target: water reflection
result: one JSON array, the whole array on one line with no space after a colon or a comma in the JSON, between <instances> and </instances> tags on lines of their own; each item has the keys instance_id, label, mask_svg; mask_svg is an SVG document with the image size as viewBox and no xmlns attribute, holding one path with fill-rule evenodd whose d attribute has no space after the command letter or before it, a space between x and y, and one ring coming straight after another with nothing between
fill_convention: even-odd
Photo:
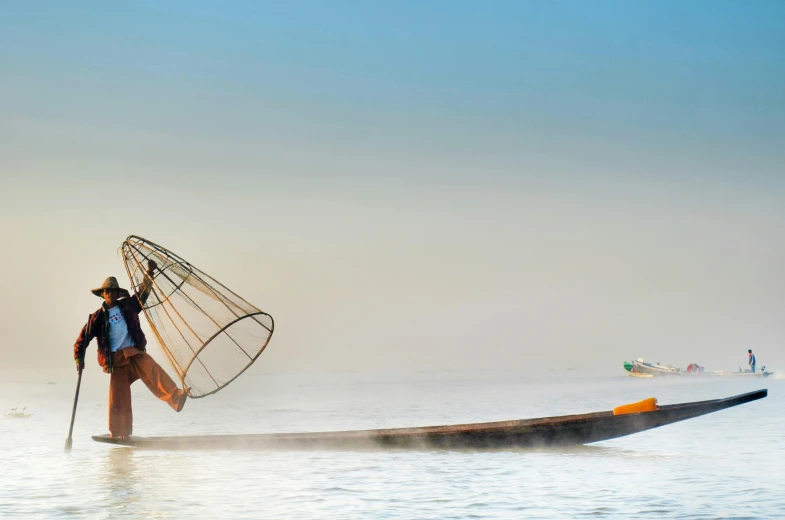
<instances>
[{"instance_id":1,"label":"water reflection","mask_svg":"<svg viewBox=\"0 0 785 520\"><path fill-rule=\"evenodd\" d=\"M107 489L106 504L107 509L117 512L127 509L132 511L137 510L136 504L142 500L143 495L141 487L142 481L142 471L138 463L138 456L133 449L118 448L108 450L99 473Z\"/></svg>"}]
</instances>

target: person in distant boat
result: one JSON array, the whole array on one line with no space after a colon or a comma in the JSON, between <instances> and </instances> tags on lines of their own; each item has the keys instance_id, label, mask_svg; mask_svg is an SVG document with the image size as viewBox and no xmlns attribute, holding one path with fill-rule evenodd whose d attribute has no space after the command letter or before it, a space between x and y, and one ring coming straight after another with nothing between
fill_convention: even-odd
<instances>
[{"instance_id":1,"label":"person in distant boat","mask_svg":"<svg viewBox=\"0 0 785 520\"><path fill-rule=\"evenodd\" d=\"M756 372L756 359L751 349L748 349L748 363L750 367L751 372L754 373Z\"/></svg>"},{"instance_id":2,"label":"person in distant boat","mask_svg":"<svg viewBox=\"0 0 785 520\"><path fill-rule=\"evenodd\" d=\"M120 288L116 277L108 277L101 286L91 291L94 295L102 297L104 301L100 308L89 317L74 345L74 355L78 373L85 368L84 359L86 348L93 338L97 338L98 360L104 371L110 374L108 422L111 437L126 438L132 434L133 426L130 385L140 378L154 395L168 404L177 412L181 411L187 398L186 391L179 389L170 377L145 350L147 341L140 325L139 314L151 291L154 273L158 264L148 259L147 275L138 292L132 296L124 289Z\"/></svg>"}]
</instances>

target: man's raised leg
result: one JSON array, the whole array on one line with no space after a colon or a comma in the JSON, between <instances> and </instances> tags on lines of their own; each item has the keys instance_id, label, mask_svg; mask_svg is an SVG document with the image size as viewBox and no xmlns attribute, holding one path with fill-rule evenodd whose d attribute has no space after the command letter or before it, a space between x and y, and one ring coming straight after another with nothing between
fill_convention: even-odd
<instances>
[{"instance_id":1,"label":"man's raised leg","mask_svg":"<svg viewBox=\"0 0 785 520\"><path fill-rule=\"evenodd\" d=\"M183 408L187 395L185 391L178 388L171 378L155 361L151 356L144 352L141 352L131 358L131 364L135 367L139 377L156 397L168 403L174 410L178 412Z\"/></svg>"}]
</instances>

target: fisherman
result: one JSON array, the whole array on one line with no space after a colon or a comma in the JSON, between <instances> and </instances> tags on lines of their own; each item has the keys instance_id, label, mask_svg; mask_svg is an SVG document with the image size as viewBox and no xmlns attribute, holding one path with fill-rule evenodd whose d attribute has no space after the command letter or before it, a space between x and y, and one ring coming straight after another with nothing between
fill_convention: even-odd
<instances>
[{"instance_id":1,"label":"fisherman","mask_svg":"<svg viewBox=\"0 0 785 520\"><path fill-rule=\"evenodd\" d=\"M756 373L756 359L751 349L748 349L748 363L750 367L752 373Z\"/></svg>"},{"instance_id":2,"label":"fisherman","mask_svg":"<svg viewBox=\"0 0 785 520\"><path fill-rule=\"evenodd\" d=\"M187 392L178 388L170 377L145 350L147 341L140 325L139 314L150 293L157 264L152 260L148 260L146 277L135 296L130 296L127 290L120 288L116 277L108 277L102 286L91 291L95 295L103 298L104 302L98 310L90 316L74 345L74 356L79 374L84 368L84 357L87 346L93 338L97 338L98 360L104 371L110 374L109 399L108 403L110 436L116 438L126 438L132 434L133 426L130 385L140 378L154 395L168 404L177 412L181 411L187 398Z\"/></svg>"}]
</instances>

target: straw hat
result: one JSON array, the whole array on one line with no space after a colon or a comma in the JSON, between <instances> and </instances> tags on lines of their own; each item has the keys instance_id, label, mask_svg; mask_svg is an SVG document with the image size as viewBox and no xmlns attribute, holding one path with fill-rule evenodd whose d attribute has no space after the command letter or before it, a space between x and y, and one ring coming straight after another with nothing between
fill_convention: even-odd
<instances>
[{"instance_id":1,"label":"straw hat","mask_svg":"<svg viewBox=\"0 0 785 520\"><path fill-rule=\"evenodd\" d=\"M107 289L112 290L118 290L120 297L129 297L130 295L126 289L120 288L119 284L116 278L110 276L103 282L102 286L91 290L92 293L97 296L102 297L102 291Z\"/></svg>"}]
</instances>

